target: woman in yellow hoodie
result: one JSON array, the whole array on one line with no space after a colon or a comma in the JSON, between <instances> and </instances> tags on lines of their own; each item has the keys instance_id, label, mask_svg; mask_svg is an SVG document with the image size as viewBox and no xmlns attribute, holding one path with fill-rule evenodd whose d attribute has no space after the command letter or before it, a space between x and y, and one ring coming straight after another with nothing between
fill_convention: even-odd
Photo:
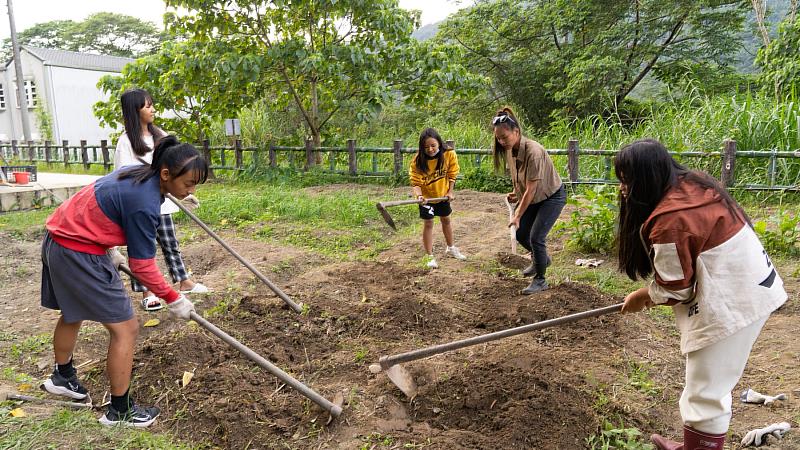
<instances>
[{"instance_id":1,"label":"woman in yellow hoodie","mask_svg":"<svg viewBox=\"0 0 800 450\"><path fill-rule=\"evenodd\" d=\"M418 151L410 163L409 174L414 196L422 202L419 206L420 218L424 220L423 235L423 246L426 253L426 264L428 268L439 268L433 253L433 223L435 215L440 217L443 232L447 246L445 254L460 260L467 259L454 244L453 232L450 217L451 211L450 200L454 199L453 190L456 178L459 172L459 165L454 149L445 149L444 141L434 128L427 128L420 134ZM427 199L447 196L448 200L432 203L428 203Z\"/></svg>"}]
</instances>

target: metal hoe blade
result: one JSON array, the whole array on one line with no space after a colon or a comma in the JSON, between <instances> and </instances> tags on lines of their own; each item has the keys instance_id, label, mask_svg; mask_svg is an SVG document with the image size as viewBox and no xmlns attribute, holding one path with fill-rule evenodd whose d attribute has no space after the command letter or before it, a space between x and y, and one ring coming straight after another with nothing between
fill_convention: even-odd
<instances>
[{"instance_id":1,"label":"metal hoe blade","mask_svg":"<svg viewBox=\"0 0 800 450\"><path fill-rule=\"evenodd\" d=\"M377 203L376 206L379 212L382 216L385 221L392 229L396 231L397 229L395 224L392 218L386 209L381 203Z\"/></svg>"},{"instance_id":2,"label":"metal hoe blade","mask_svg":"<svg viewBox=\"0 0 800 450\"><path fill-rule=\"evenodd\" d=\"M383 370L392 383L396 385L407 397L412 398L416 396L417 392L417 387L410 372L401 365L393 365Z\"/></svg>"}]
</instances>

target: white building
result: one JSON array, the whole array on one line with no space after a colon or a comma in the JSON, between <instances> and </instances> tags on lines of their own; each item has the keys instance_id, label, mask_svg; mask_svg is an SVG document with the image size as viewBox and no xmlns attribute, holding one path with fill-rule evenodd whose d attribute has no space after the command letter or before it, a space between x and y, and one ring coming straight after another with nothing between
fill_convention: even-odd
<instances>
[{"instance_id":1,"label":"white building","mask_svg":"<svg viewBox=\"0 0 800 450\"><path fill-rule=\"evenodd\" d=\"M126 64L134 59L49 49L21 46L20 53L32 139L43 140L45 135L37 120L36 107L44 107L51 120L52 141L57 144L66 139L76 146L82 138L90 144L99 144L100 140L107 139L111 129L101 127L92 110L93 104L107 98L96 86L103 75L118 75ZM15 69L12 58L0 70L0 141L24 140L20 109L17 97Z\"/></svg>"}]
</instances>

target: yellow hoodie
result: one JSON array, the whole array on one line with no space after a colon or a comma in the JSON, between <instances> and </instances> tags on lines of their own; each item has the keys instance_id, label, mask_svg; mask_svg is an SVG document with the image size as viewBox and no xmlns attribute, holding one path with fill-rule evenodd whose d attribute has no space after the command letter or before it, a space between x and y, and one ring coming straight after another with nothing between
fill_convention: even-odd
<instances>
[{"instance_id":1,"label":"yellow hoodie","mask_svg":"<svg viewBox=\"0 0 800 450\"><path fill-rule=\"evenodd\" d=\"M438 160L434 158L428 160L428 169L427 173L420 172L416 165L417 154L412 158L409 169L409 177L412 186L421 187L422 195L426 198L445 197L449 189L449 183L455 181L460 169L455 151L451 150L443 150L443 163L441 169L437 171L436 167Z\"/></svg>"}]
</instances>

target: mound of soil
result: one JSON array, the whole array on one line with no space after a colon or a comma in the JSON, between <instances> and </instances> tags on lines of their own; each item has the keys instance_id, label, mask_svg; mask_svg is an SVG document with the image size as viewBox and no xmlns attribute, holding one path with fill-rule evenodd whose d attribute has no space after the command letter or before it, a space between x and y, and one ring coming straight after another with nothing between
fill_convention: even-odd
<instances>
[{"instance_id":1,"label":"mound of soil","mask_svg":"<svg viewBox=\"0 0 800 450\"><path fill-rule=\"evenodd\" d=\"M378 356L467 337L613 304L614 300L582 285L564 284L534 297L519 296L519 282L494 278L490 284L476 283L454 305L435 273L390 262L340 263L307 276L296 299L311 306L308 315L297 315L270 295L245 295L230 303L227 312L209 317L212 322L329 399L341 391L347 400L342 418L323 429L327 413L197 326L151 336L137 356L136 385L151 387L141 401L157 401L163 407L166 424L184 437L208 441L225 448L274 447L292 437L294 448L317 447L322 435L337 447L354 445L351 424L360 423L356 434L363 440L367 429L412 442L432 442L438 448L577 448L599 427L593 390L586 389L581 366L569 361L578 347L588 355L614 344L623 331L618 317L612 315L507 339L407 364L419 387L419 395L409 400L382 374L373 375L366 369ZM186 370L196 373L190 385L182 388L175 383Z\"/></svg>"}]
</instances>

